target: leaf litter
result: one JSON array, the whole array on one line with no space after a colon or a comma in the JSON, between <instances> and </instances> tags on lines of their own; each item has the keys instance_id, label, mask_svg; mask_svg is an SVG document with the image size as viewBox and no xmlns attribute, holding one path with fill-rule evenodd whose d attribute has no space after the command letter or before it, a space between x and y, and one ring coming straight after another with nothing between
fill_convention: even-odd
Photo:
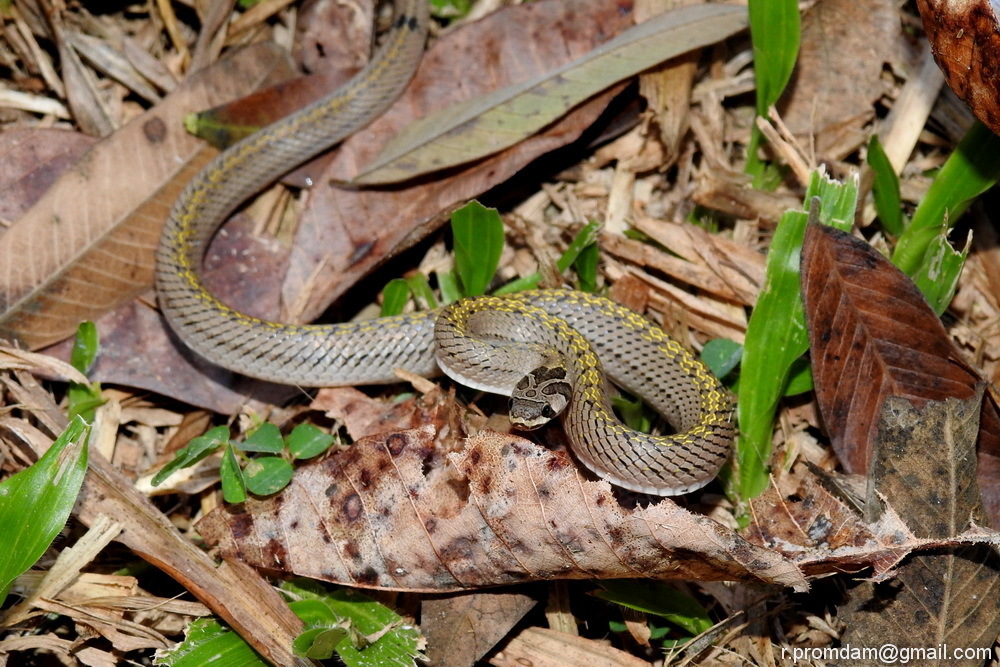
<instances>
[{"instance_id":1,"label":"leaf litter","mask_svg":"<svg viewBox=\"0 0 1000 667\"><path fill-rule=\"evenodd\" d=\"M395 557L425 554L426 573L437 573L430 580L459 582L463 552L439 548L442 543L427 530L426 519L437 519L441 531L455 530L448 521L473 520L479 531L499 537L508 550L476 560L491 542L470 542L465 557L474 564L472 583L500 583L535 575L544 579L566 572L580 560L585 566L569 576L596 576L603 566L575 556L573 549L600 524L594 517L611 518L614 529L636 531L639 524L648 530L626 533L637 544L624 553L608 548L606 560L616 566L607 572L649 572L668 566L661 556L673 548L708 550L708 555L690 562L680 555L677 574L700 580L712 579L711 567L718 576L776 580L784 584L801 583L802 573L810 577L835 571L851 571L880 582L901 581L914 591L905 568L913 561L925 568L936 567L906 556L915 548L952 548L956 542L994 540L990 532L968 524L972 514L952 510L951 519L956 531L924 535L912 528L914 520L903 511L928 499L909 499L894 491L889 495L881 492L887 505L880 519L858 515L849 505L830 495L801 463L806 460L829 469L833 460L817 438L823 426L835 435L841 427L823 411L822 425L815 408L791 403L782 408L776 440L781 466L774 469L773 486L751 504L751 526L738 533L730 505L718 496L705 495L698 507L723 523L717 523L667 501L648 506L623 505L602 483L583 479L563 453L539 449L537 445L510 435L496 436L483 432L465 441L459 437L465 430L478 431L487 419L470 415L446 395L428 398L422 407L397 403L394 407L342 389L338 398L318 399L311 413L277 408L287 402L287 397L256 395L256 402L247 404L240 387L233 391L231 378L224 377L194 393L189 384L173 386L177 359L146 357L155 347L171 350L164 339L154 341L140 336L126 347L115 334L103 337L106 348L121 348L114 365L124 364L127 357L150 360L146 363L167 379L152 390L159 394L194 398L195 403L208 406L226 391L228 398L213 405L225 414L239 414L238 422L248 425L265 414L278 421L325 413L333 420L355 423L351 415L368 414L352 434L357 450L329 456L320 466L341 467L342 477L322 477L319 466L304 468L296 478L297 484L329 482L332 478L354 486L359 497L369 501L364 508L385 507L389 519L398 520L409 511L412 525L401 524L413 540L401 543L386 537L387 525L375 525L386 517L368 512L357 516L368 527L360 536L346 531L341 536L342 564L350 565L352 548L371 553L376 574L346 566L344 578L369 585L373 575L387 580L404 576L392 570ZM704 66L694 78L691 107L683 110L680 123L691 128L672 157L670 170L661 171L655 156L665 154L657 144L655 122L648 117L602 148L600 161L568 165L556 178L509 209L509 243L500 273L507 279L546 267L567 241L575 227L589 219L606 220L604 277L615 282L614 291L633 303L642 304L667 328L693 347L700 347L708 337L723 336L739 340L747 326L745 306L751 304L762 281L762 264L755 254L766 248L773 225L790 200L797 201L795 190L783 187L771 195L747 188L736 146L747 143L749 122L738 96L747 93L746 43L737 39L701 58ZM423 223L444 208L507 178L540 152L568 139L562 137L504 162L501 168L489 163L426 191L399 190L397 199L379 205L371 192L318 191L310 197L311 218L299 226L298 239L292 246L292 265L300 272L286 280L283 301L286 312L311 318L355 279L353 271L342 279L343 261L330 261L331 257L347 257L360 273L378 263L391 244L382 227L395 218ZM829 123L812 126L809 112L804 125L794 125L804 146L817 146L815 156L804 150L807 160L824 160L839 174L858 164L851 150L874 128L869 119L882 117L899 91L905 71L916 71L916 58L896 43L882 39L874 21L849 21L858 37L880 47L879 55L857 69L827 68L822 58L803 61L800 74L819 87L837 90L833 74L865 82L852 92L865 91L863 95L835 97L841 121L831 115ZM274 600L263 592L267 582L232 562L216 574L199 564L188 579L181 564L185 555L194 563L205 563L203 556L183 545L187 537L162 521L160 511L136 498L126 505L109 508L112 515L137 513L140 518L125 544L161 564L177 563L173 574L219 612L223 605L231 604L235 589L248 600ZM948 332L959 345L952 352L958 368L975 368L987 378L996 379L1000 342L995 323L1000 320L995 259L988 231L976 238L988 240L973 251L951 310ZM782 632L750 650L737 632L718 646L739 647L742 655L766 656L777 664L785 664L780 649L808 639L828 644L851 636L855 642L874 641L874 637L849 634L870 624L871 620L849 620L844 636L823 621L827 611L821 603L802 601L789 607L780 592L763 605L780 620ZM24 461L17 444L41 440L58 432L58 410L44 388L22 371L4 383L6 400L36 406L4 421L3 446L14 453L5 460ZM514 632L513 639L489 659L497 664L517 656L550 655L593 655L645 661L655 656L634 646L630 654L584 638L569 640L564 630L578 628L569 613L570 622L560 624L561 631L532 628ZM177 432L181 419L144 423L142 418L122 423L112 421L106 435L116 464L136 477L162 456L162 448ZM230 613L233 624L265 640L262 650L284 662L291 661L278 638L296 623L274 608L272 617L237 605ZM915 145L886 147L912 156L901 177L904 202L915 202L928 185L924 172L942 162L944 141L936 139ZM31 67L12 69L12 80L26 89L51 81L55 95L59 95L60 82L47 72L49 52L18 42L13 48ZM517 8L526 13L514 18L498 18L486 29L497 43L514 43L516 35L538 18L526 18L528 9ZM141 410L179 409L157 397L124 391L115 395L137 415L152 415ZM602 606L596 614L583 592L587 584L572 584L574 610L585 608L600 637L608 633L601 620L618 614ZM709 233L689 221L696 204L728 214L722 234ZM741 609L757 609L749 603L733 603L736 598L707 582L696 588L702 602L714 600L737 617ZM148 28L131 35L163 58L159 69L181 74L183 60L168 47L153 46ZM381 427L413 439L412 460L397 463L384 435L375 435L382 415ZM209 510L216 502L205 493L186 506L175 508L171 519L186 527L201 509ZM613 225L626 223L675 252L682 261L634 238L624 238ZM459 75L444 68L441 59L455 63L454 46L445 46L427 68L443 72L440 85L450 85ZM365 162L369 141L359 135L355 157L341 157L341 180ZM490 477L490 470L503 470L506 465L515 471L518 503L510 503L505 487ZM996 469L988 457L980 462L979 484L989 500L996 487ZM565 584L547 584L552 621L567 617L568 604L557 595ZM44 31L31 19L29 3L16 3L24 36L41 35ZM481 603L498 614L520 619L528 602L506 608L497 599ZM431 508L415 505L404 481L412 488L433 489L444 496L427 500ZM315 251L336 226L346 231L346 243ZM253 217L280 219L287 204L272 196L271 214L250 210ZM816 94L792 91L788 102L815 109ZM368 466L389 466L394 471L366 483L360 474ZM453 32L487 53L491 52L469 26ZM27 127L38 123L28 112L16 111L8 123ZM705 539L683 542L689 536L670 534L672 526L689 526ZM118 124L137 113L133 101L118 104ZM533 559L518 558L517 539L529 536ZM873 3L872 11L882 18L896 16L892 3ZM211 57L207 38L199 41L193 54L199 62ZM378 132L386 138L395 132L390 128L409 124L403 111L395 125L388 124ZM988 558L944 555L946 564L958 560L987 563ZM592 116L577 119L569 137L592 124ZM642 616L638 624L657 629L659 621L654 616ZM859 62L849 48L836 55L851 65ZM885 243L879 232L869 227L864 234L876 244ZM352 508L345 490L330 497L341 500L341 508ZM424 551L396 554L402 544L421 546ZM939 628L946 628L951 619L945 613L933 617ZM321 220L332 208L339 217L328 227ZM68 653L72 648L52 638L48 646ZM257 26L253 29L281 35L281 26ZM120 101L127 97L121 83L110 86ZM473 464L475 456L495 462L500 468ZM89 523L92 510L86 499L80 517ZM870 444L851 441L852 452L869 450ZM160 622L165 635L177 638L177 629ZM119 331L133 333L138 330L125 318ZM377 229L356 227L357 219L372 221ZM445 613L458 607L439 603L434 613ZM278 299L265 297L267 310L278 309ZM560 24L563 34L588 34L586 29L571 30ZM611 3L594 2L595 11L609 11ZM884 411L868 412L868 423L886 415ZM386 490L381 497L371 489L395 486L395 495ZM599 498L607 516L591 511ZM120 22L111 32L131 30L127 22ZM127 478L119 477L112 489L128 486ZM143 374L141 361L132 371L133 380ZM127 306L153 315L147 304ZM281 618L282 631L275 633L272 618ZM869 443L878 429L871 426L864 442ZM906 408L887 401L891 408L904 415ZM551 15L561 3L548 3L546 12ZM747 561L745 554L759 554L764 560ZM988 570L962 575L970 581ZM923 410L941 409L933 399ZM148 331L156 331L155 316L149 320ZM410 206L418 191L421 208ZM279 223L279 239L290 238ZM352 456L365 462L345 466ZM986 630L979 640L988 644L991 640ZM18 416L44 425L43 431ZM703 660L719 655L709 648ZM300 259L302 251L311 251L307 262ZM976 627L992 628L989 622L976 622ZM432 248L427 258L443 256ZM498 513L491 524L488 508ZM394 419L383 420L392 411L399 412ZM538 467L546 470L544 477L534 474ZM215 518L231 510L215 509ZM79 77L66 85L82 86ZM503 63L499 70L511 70L511 63ZM421 569L409 566L407 577ZM616 640L619 647L629 648L629 643ZM614 544L608 533L601 542ZM290 260L277 258L278 268ZM840 613L854 613L849 604ZM134 386L146 386L137 381L124 381ZM163 207L173 198L164 194ZM258 631L246 619L256 619ZM191 370L190 379L198 377L199 371ZM558 442L558 433L551 433L551 441ZM581 54L592 48L582 43ZM406 501L388 504L387 498ZM482 650L487 653L498 639ZM937 554L916 558L940 558ZM181 613L205 613L189 609ZM320 482L308 481L317 474Z\"/></svg>"}]
</instances>

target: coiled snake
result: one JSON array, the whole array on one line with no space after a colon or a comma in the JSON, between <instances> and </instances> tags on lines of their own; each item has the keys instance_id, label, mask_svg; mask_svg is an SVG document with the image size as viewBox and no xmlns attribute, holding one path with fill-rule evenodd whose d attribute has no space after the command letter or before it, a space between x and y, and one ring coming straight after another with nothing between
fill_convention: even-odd
<instances>
[{"instance_id":1,"label":"coiled snake","mask_svg":"<svg viewBox=\"0 0 1000 667\"><path fill-rule=\"evenodd\" d=\"M412 76L423 50L428 21L426 0L396 0L393 29L367 67L336 93L262 130L224 151L188 184L172 209L157 252L156 284L162 311L185 344L212 362L245 375L288 384L315 386L393 383L397 368L428 376L442 371L470 387L513 396L512 421L531 427L560 413L575 454L593 472L624 488L659 495L673 495L696 489L711 481L727 458L733 435L731 399L707 368L653 323L603 297L567 290L538 290L506 296L465 299L443 309L333 325L287 325L258 320L227 307L204 288L199 273L205 246L220 224L243 201L292 168L343 139L376 116L399 95ZM630 430L615 418L608 400L604 372L618 385L642 397L678 430L673 436L654 436Z\"/></svg>"}]
</instances>

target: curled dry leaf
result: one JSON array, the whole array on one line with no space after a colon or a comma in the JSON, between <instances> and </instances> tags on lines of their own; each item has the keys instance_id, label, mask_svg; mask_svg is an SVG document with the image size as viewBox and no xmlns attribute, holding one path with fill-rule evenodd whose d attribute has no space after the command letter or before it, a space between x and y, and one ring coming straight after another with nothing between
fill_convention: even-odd
<instances>
[{"instance_id":1,"label":"curled dry leaf","mask_svg":"<svg viewBox=\"0 0 1000 667\"><path fill-rule=\"evenodd\" d=\"M963 360L940 321L911 280L865 242L829 227L812 225L806 231L803 247L803 296L808 324L816 395L832 444L845 468L851 473L868 473L879 416L888 396L904 397L919 408L929 400L970 399L976 392L979 375ZM979 441L979 480L989 516L1000 519L1000 495L996 478L997 460L1000 455L1000 417L989 393L983 403Z\"/></svg>"},{"instance_id":2,"label":"curled dry leaf","mask_svg":"<svg viewBox=\"0 0 1000 667\"><path fill-rule=\"evenodd\" d=\"M971 109L977 118L995 133L1000 133L1000 104L997 99L1000 88L1000 21L997 16L997 5L989 0L916 0L926 35L932 46L934 56L949 86Z\"/></svg>"},{"instance_id":3,"label":"curled dry leaf","mask_svg":"<svg viewBox=\"0 0 1000 667\"><path fill-rule=\"evenodd\" d=\"M287 489L275 497L216 509L198 524L198 531L227 558L235 558L257 567L358 586L417 591L443 591L555 578L616 578L635 577L762 581L803 590L807 587L800 570L778 555L749 543L734 532L705 517L689 513L668 499L637 510L622 508L606 481L585 481L569 459L515 436L486 432L467 440L463 451L449 455L447 474L424 477L425 460L433 455L435 428L427 427L366 438L341 453L300 469Z\"/></svg>"}]
</instances>

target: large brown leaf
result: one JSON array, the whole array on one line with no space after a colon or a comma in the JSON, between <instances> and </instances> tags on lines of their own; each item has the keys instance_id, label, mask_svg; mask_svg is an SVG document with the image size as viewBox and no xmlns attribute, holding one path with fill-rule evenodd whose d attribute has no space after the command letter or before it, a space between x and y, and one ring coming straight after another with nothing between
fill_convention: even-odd
<instances>
[{"instance_id":1,"label":"large brown leaf","mask_svg":"<svg viewBox=\"0 0 1000 667\"><path fill-rule=\"evenodd\" d=\"M152 283L153 255L167 211L183 186L216 152L183 131L183 114L249 93L283 67L287 77L287 63L277 46L260 44L246 49L195 75L162 102L92 148L72 169L64 174L32 209L0 238L0 336L34 349L72 335L81 320L93 318L134 296Z\"/></svg>"},{"instance_id":2,"label":"large brown leaf","mask_svg":"<svg viewBox=\"0 0 1000 667\"><path fill-rule=\"evenodd\" d=\"M777 554L748 543L732 531L706 517L690 513L668 499L636 510L621 507L606 481L585 481L569 459L518 437L488 431L467 440L463 451L449 455L450 467L425 476L425 461L433 455L436 429L425 427L361 439L347 450L297 472L289 487L276 497L216 509L198 524L198 531L224 555L256 566L352 585L414 591L443 591L555 578L614 578L637 577L761 581L804 589L805 581L798 569Z\"/></svg>"},{"instance_id":3,"label":"large brown leaf","mask_svg":"<svg viewBox=\"0 0 1000 667\"><path fill-rule=\"evenodd\" d=\"M975 475L975 443L977 438L983 386L968 400L929 401L918 411L905 399L890 397L883 407L875 445L866 506L867 519L876 520L884 513L884 499L889 499L904 521L918 537L949 537L959 535L973 521L981 521L982 505ZM1000 629L1000 560L989 545L962 545L912 556L900 565L892 581L881 583L862 582L851 590L849 603L840 616L848 627L843 643L864 646L890 643L900 646L952 645L989 651ZM982 655L961 661L944 654L939 659L924 664L983 664Z\"/></svg>"},{"instance_id":4,"label":"large brown leaf","mask_svg":"<svg viewBox=\"0 0 1000 667\"><path fill-rule=\"evenodd\" d=\"M963 361L941 322L911 280L865 242L830 227L811 225L806 232L803 248L803 296L809 329L816 396L834 448L848 472L868 474L872 447L881 411L888 396L903 397L920 409L928 400L969 399L975 394L979 375ZM992 472L1000 448L996 405L988 393L983 408L979 442L979 479L989 515L997 518L1000 505L997 501L997 480Z\"/></svg>"}]
</instances>

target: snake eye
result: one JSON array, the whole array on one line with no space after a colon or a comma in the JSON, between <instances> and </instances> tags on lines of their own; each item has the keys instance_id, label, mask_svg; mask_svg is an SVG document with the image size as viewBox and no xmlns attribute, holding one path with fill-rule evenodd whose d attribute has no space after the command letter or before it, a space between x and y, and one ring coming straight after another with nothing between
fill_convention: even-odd
<instances>
[{"instance_id":1,"label":"snake eye","mask_svg":"<svg viewBox=\"0 0 1000 667\"><path fill-rule=\"evenodd\" d=\"M541 411L542 416L547 419L551 419L556 417L557 413L550 405L546 404Z\"/></svg>"}]
</instances>

